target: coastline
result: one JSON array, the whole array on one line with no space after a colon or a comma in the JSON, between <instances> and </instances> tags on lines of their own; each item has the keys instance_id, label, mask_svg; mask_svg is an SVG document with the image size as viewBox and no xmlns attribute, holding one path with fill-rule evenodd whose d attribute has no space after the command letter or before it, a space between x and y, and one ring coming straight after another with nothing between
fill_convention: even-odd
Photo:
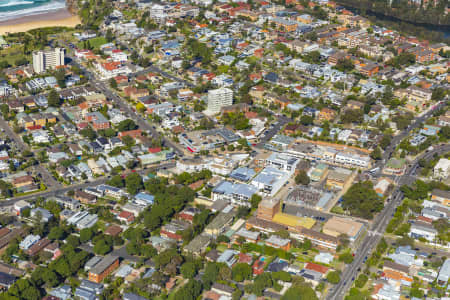
<instances>
[{"instance_id":1,"label":"coastline","mask_svg":"<svg viewBox=\"0 0 450 300\"><path fill-rule=\"evenodd\" d=\"M15 19L9 20L0 21L0 36L9 33L24 32L29 30L38 28L59 26L70 27L74 27L81 23L79 17L76 15L72 15L67 8L64 8L56 10L47 12L39 14L23 16Z\"/></svg>"}]
</instances>

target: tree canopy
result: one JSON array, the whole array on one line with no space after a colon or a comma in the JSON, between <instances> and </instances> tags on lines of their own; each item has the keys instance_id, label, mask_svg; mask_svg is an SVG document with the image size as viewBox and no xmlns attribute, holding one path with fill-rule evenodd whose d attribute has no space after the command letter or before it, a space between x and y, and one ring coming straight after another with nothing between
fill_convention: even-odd
<instances>
[{"instance_id":1,"label":"tree canopy","mask_svg":"<svg viewBox=\"0 0 450 300\"><path fill-rule=\"evenodd\" d=\"M347 192L345 193L343 197L342 207L350 212L352 215L372 220L374 213L381 211L383 207L383 200L377 194L373 188L373 184L369 180L364 182L359 182L351 186Z\"/></svg>"}]
</instances>

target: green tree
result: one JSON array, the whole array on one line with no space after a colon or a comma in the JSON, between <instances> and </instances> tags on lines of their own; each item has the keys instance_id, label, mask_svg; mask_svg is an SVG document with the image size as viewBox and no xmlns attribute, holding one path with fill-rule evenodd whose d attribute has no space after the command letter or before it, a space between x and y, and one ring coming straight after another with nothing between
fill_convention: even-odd
<instances>
[{"instance_id":1,"label":"green tree","mask_svg":"<svg viewBox=\"0 0 450 300\"><path fill-rule=\"evenodd\" d=\"M358 109L347 109L341 117L341 121L345 124L351 123L355 123L359 124L362 123L363 119L363 115L364 115L363 111L362 111Z\"/></svg>"},{"instance_id":2,"label":"green tree","mask_svg":"<svg viewBox=\"0 0 450 300\"><path fill-rule=\"evenodd\" d=\"M307 126L313 124L314 118L311 116L307 115L303 115L302 117L301 115L300 122L301 124Z\"/></svg>"},{"instance_id":3,"label":"green tree","mask_svg":"<svg viewBox=\"0 0 450 300\"><path fill-rule=\"evenodd\" d=\"M112 177L108 182L109 185L119 188L121 188L125 187L125 183L121 175L116 175Z\"/></svg>"},{"instance_id":4,"label":"green tree","mask_svg":"<svg viewBox=\"0 0 450 300\"><path fill-rule=\"evenodd\" d=\"M377 147L370 153L370 157L375 160L379 160L382 159L382 153L380 148L378 147Z\"/></svg>"},{"instance_id":5,"label":"green tree","mask_svg":"<svg viewBox=\"0 0 450 300\"><path fill-rule=\"evenodd\" d=\"M252 274L252 270L251 266L245 263L237 263L232 269L232 277L234 281L242 282L243 281L251 278L253 273Z\"/></svg>"},{"instance_id":6,"label":"green tree","mask_svg":"<svg viewBox=\"0 0 450 300\"><path fill-rule=\"evenodd\" d=\"M143 190L143 184L142 177L137 173L132 173L128 175L125 180L125 185L128 193L132 194L133 195L137 194L142 188Z\"/></svg>"},{"instance_id":7,"label":"green tree","mask_svg":"<svg viewBox=\"0 0 450 300\"><path fill-rule=\"evenodd\" d=\"M194 280L190 280L190 281L175 292L174 296L174 300L184 300L193 299L191 300L197 299L200 295L202 291L202 284L198 281Z\"/></svg>"},{"instance_id":8,"label":"green tree","mask_svg":"<svg viewBox=\"0 0 450 300\"><path fill-rule=\"evenodd\" d=\"M130 147L134 146L135 145L135 141L131 136L127 135L122 137L122 142L123 142L125 146Z\"/></svg>"},{"instance_id":9,"label":"green tree","mask_svg":"<svg viewBox=\"0 0 450 300\"><path fill-rule=\"evenodd\" d=\"M93 230L90 228L86 228L81 230L80 231L80 241L81 243L85 243L91 240L94 235Z\"/></svg>"},{"instance_id":10,"label":"green tree","mask_svg":"<svg viewBox=\"0 0 450 300\"><path fill-rule=\"evenodd\" d=\"M339 272L335 271L332 271L328 273L326 278L328 282L330 282L332 284L338 284L340 281L340 276Z\"/></svg>"},{"instance_id":11,"label":"green tree","mask_svg":"<svg viewBox=\"0 0 450 300\"><path fill-rule=\"evenodd\" d=\"M60 107L61 105L61 100L58 93L57 94L56 90L52 89L49 93L47 97L48 105L54 107Z\"/></svg>"},{"instance_id":12,"label":"green tree","mask_svg":"<svg viewBox=\"0 0 450 300\"><path fill-rule=\"evenodd\" d=\"M410 295L411 297L415 297L419 299L423 299L424 295L424 292L420 289L417 287L415 287L410 290Z\"/></svg>"},{"instance_id":13,"label":"green tree","mask_svg":"<svg viewBox=\"0 0 450 300\"><path fill-rule=\"evenodd\" d=\"M97 137L97 135L95 131L92 128L88 127L87 128L80 130L79 133L83 136L87 138L92 141Z\"/></svg>"},{"instance_id":14,"label":"green tree","mask_svg":"<svg viewBox=\"0 0 450 300\"><path fill-rule=\"evenodd\" d=\"M257 208L262 199L262 197L261 196L257 194L253 194L250 200L251 206L253 208Z\"/></svg>"},{"instance_id":15,"label":"green tree","mask_svg":"<svg viewBox=\"0 0 450 300\"><path fill-rule=\"evenodd\" d=\"M94 253L98 254L99 255L104 255L108 253L112 250L112 245L108 243L104 240L102 239L95 244L93 248Z\"/></svg>"},{"instance_id":16,"label":"green tree","mask_svg":"<svg viewBox=\"0 0 450 300\"><path fill-rule=\"evenodd\" d=\"M352 60L344 58L345 59L339 59L336 65L336 69L337 69L342 72L348 72L354 69L354 65L352 61Z\"/></svg>"},{"instance_id":17,"label":"green tree","mask_svg":"<svg viewBox=\"0 0 450 300\"><path fill-rule=\"evenodd\" d=\"M360 274L356 280L355 281L355 286L358 288L363 288L367 282L368 280L368 279L367 275L363 274Z\"/></svg>"},{"instance_id":18,"label":"green tree","mask_svg":"<svg viewBox=\"0 0 450 300\"><path fill-rule=\"evenodd\" d=\"M303 284L298 284L294 285L286 291L286 292L281 298L281 300L318 300L317 296L315 292L310 286L305 283L301 283Z\"/></svg>"},{"instance_id":19,"label":"green tree","mask_svg":"<svg viewBox=\"0 0 450 300\"><path fill-rule=\"evenodd\" d=\"M78 247L80 244L80 240L77 236L72 234L73 235L68 236L66 239L67 244L73 247L74 248Z\"/></svg>"},{"instance_id":20,"label":"green tree","mask_svg":"<svg viewBox=\"0 0 450 300\"><path fill-rule=\"evenodd\" d=\"M390 144L392 139L392 136L387 134L385 134L380 142L380 146L382 149L386 149Z\"/></svg>"},{"instance_id":21,"label":"green tree","mask_svg":"<svg viewBox=\"0 0 450 300\"><path fill-rule=\"evenodd\" d=\"M117 81L113 78L111 78L109 82L109 83L111 87L111 88L116 89L117 89Z\"/></svg>"},{"instance_id":22,"label":"green tree","mask_svg":"<svg viewBox=\"0 0 450 300\"><path fill-rule=\"evenodd\" d=\"M197 268L195 263L193 262L186 262L181 266L180 271L181 275L182 274L184 278L189 279L193 279L194 277L197 273Z\"/></svg>"},{"instance_id":23,"label":"green tree","mask_svg":"<svg viewBox=\"0 0 450 300\"><path fill-rule=\"evenodd\" d=\"M32 273L31 278L38 286L43 286L41 285L45 284L49 287L54 287L60 284L60 279L58 275L53 271L47 268L41 267L39 267Z\"/></svg>"},{"instance_id":24,"label":"green tree","mask_svg":"<svg viewBox=\"0 0 450 300\"><path fill-rule=\"evenodd\" d=\"M305 170L300 170L298 174L296 175L295 180L296 184L308 185L310 183L310 179Z\"/></svg>"},{"instance_id":25,"label":"green tree","mask_svg":"<svg viewBox=\"0 0 450 300\"><path fill-rule=\"evenodd\" d=\"M127 131L136 129L137 127L136 123L132 120L131 119L127 119L122 121L117 125L117 129L120 131Z\"/></svg>"},{"instance_id":26,"label":"green tree","mask_svg":"<svg viewBox=\"0 0 450 300\"><path fill-rule=\"evenodd\" d=\"M348 264L352 263L354 259L353 255L349 252L345 252L341 254L340 254L338 258L340 262L341 261L345 263Z\"/></svg>"},{"instance_id":27,"label":"green tree","mask_svg":"<svg viewBox=\"0 0 450 300\"><path fill-rule=\"evenodd\" d=\"M373 188L373 184L369 181L359 182L351 186L347 192L343 195L342 200L343 198L342 206L344 209L349 210L351 214L357 216L369 219L373 218L374 213L381 211L383 207L383 200L377 194Z\"/></svg>"},{"instance_id":28,"label":"green tree","mask_svg":"<svg viewBox=\"0 0 450 300\"><path fill-rule=\"evenodd\" d=\"M66 233L65 233L64 229L58 226L51 228L49 235L48 236L49 239L54 240L62 240L65 236Z\"/></svg>"},{"instance_id":29,"label":"green tree","mask_svg":"<svg viewBox=\"0 0 450 300\"><path fill-rule=\"evenodd\" d=\"M219 235L216 240L217 243L229 243L230 241L230 240L227 236L223 235Z\"/></svg>"}]
</instances>

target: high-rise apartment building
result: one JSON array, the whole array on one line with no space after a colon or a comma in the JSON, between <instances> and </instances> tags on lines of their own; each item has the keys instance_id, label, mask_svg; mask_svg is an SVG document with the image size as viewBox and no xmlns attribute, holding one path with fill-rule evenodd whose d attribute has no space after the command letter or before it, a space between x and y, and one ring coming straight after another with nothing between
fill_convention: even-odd
<instances>
[{"instance_id":1,"label":"high-rise apartment building","mask_svg":"<svg viewBox=\"0 0 450 300\"><path fill-rule=\"evenodd\" d=\"M57 48L50 50L42 50L33 52L33 68L36 73L42 73L47 70L52 69L58 66L64 65L65 52L64 48Z\"/></svg>"},{"instance_id":2,"label":"high-rise apartment building","mask_svg":"<svg viewBox=\"0 0 450 300\"><path fill-rule=\"evenodd\" d=\"M232 105L233 101L233 92L231 89L225 88L218 88L220 89L210 90L208 92L208 104L207 111L208 111L212 113L219 113L222 107Z\"/></svg>"}]
</instances>

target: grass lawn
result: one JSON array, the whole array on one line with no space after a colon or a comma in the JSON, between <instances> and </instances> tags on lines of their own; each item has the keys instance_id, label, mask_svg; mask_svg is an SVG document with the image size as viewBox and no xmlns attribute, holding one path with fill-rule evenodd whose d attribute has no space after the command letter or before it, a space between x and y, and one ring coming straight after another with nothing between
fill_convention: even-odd
<instances>
[{"instance_id":1,"label":"grass lawn","mask_svg":"<svg viewBox=\"0 0 450 300\"><path fill-rule=\"evenodd\" d=\"M97 37L88 40L91 46L95 49L99 49L101 45L106 44L107 42L107 40L103 37ZM79 42L77 45L78 48L83 48L83 43L85 42Z\"/></svg>"},{"instance_id":2,"label":"grass lawn","mask_svg":"<svg viewBox=\"0 0 450 300\"><path fill-rule=\"evenodd\" d=\"M13 45L12 47L5 49L0 50L0 61L7 61L10 65L15 66L15 62L20 59L26 58L29 62L31 59L31 57L23 54L22 47L23 46L17 45Z\"/></svg>"},{"instance_id":3,"label":"grass lawn","mask_svg":"<svg viewBox=\"0 0 450 300\"><path fill-rule=\"evenodd\" d=\"M223 252L228 249L225 245L221 244L217 245L216 249L221 252Z\"/></svg>"},{"instance_id":4,"label":"grass lawn","mask_svg":"<svg viewBox=\"0 0 450 300\"><path fill-rule=\"evenodd\" d=\"M73 33L77 32L77 30L70 30L72 31L68 31L55 34L56 37L63 40L67 42L71 42L74 43L78 41L73 35Z\"/></svg>"}]
</instances>

